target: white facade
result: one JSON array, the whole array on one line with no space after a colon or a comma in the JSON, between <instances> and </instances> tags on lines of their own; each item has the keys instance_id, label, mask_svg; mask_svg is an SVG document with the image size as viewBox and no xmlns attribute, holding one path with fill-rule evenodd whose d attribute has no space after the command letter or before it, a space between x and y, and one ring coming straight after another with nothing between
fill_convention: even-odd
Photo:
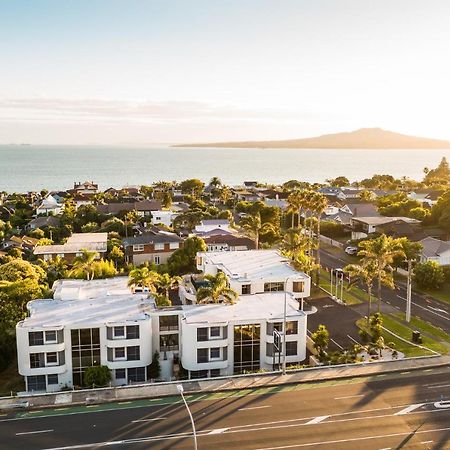
<instances>
[{"instance_id":1,"label":"white facade","mask_svg":"<svg viewBox=\"0 0 450 450\"><path fill-rule=\"evenodd\" d=\"M54 198L50 195L48 195L41 203L37 208L36 210L36 214L37 216L42 215L57 215L61 213L63 209L63 205L58 203L55 198Z\"/></svg>"},{"instance_id":2,"label":"white facade","mask_svg":"<svg viewBox=\"0 0 450 450\"><path fill-rule=\"evenodd\" d=\"M151 212L152 220L152 224L160 224L164 225L168 227L172 227L173 223L173 221L178 215L178 213L174 213L173 211L161 210L157 210L159 211L153 211Z\"/></svg>"},{"instance_id":3,"label":"white facade","mask_svg":"<svg viewBox=\"0 0 450 450\"><path fill-rule=\"evenodd\" d=\"M205 233L220 229L220 230L224 230L228 232L234 232L230 227L229 221L225 219L212 219L210 220L203 220L200 224L195 226L194 233Z\"/></svg>"},{"instance_id":4,"label":"white facade","mask_svg":"<svg viewBox=\"0 0 450 450\"><path fill-rule=\"evenodd\" d=\"M445 266L450 265L450 241L444 241L430 237L428 237L420 241L422 248L420 256L420 262L425 262L432 261L437 262L441 266Z\"/></svg>"},{"instance_id":5,"label":"white facade","mask_svg":"<svg viewBox=\"0 0 450 450\"><path fill-rule=\"evenodd\" d=\"M227 277L231 288L235 290L239 295L246 295L284 291L292 293L296 299L307 298L310 294L310 277L303 272L299 272L290 266L288 259L284 257L276 250L246 250L248 251L220 252L203 252L197 254L197 268L206 274L215 275L221 270Z\"/></svg>"},{"instance_id":6,"label":"white facade","mask_svg":"<svg viewBox=\"0 0 450 450\"><path fill-rule=\"evenodd\" d=\"M19 373L25 377L27 391L56 391L82 384L82 380L84 368L94 365L103 365L112 370L112 385L121 385L133 381L146 381L146 367L152 362L152 325L149 314L154 305L146 294L132 294L127 286L127 278L122 277L110 280L65 280L55 284L55 299L36 300L29 302L27 306L30 316L16 325Z\"/></svg>"}]
</instances>

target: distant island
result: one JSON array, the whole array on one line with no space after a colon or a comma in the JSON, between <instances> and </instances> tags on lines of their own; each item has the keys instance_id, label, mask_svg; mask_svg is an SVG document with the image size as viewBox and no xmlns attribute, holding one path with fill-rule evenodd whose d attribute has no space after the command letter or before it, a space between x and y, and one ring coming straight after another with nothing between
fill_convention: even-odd
<instances>
[{"instance_id":1,"label":"distant island","mask_svg":"<svg viewBox=\"0 0 450 450\"><path fill-rule=\"evenodd\" d=\"M180 144L174 147L203 147L238 148L306 148L329 149L450 149L450 141L439 140L421 137L411 136L397 133L379 128L363 128L356 131L322 135L317 137L287 140L265 141L218 142L214 143Z\"/></svg>"}]
</instances>

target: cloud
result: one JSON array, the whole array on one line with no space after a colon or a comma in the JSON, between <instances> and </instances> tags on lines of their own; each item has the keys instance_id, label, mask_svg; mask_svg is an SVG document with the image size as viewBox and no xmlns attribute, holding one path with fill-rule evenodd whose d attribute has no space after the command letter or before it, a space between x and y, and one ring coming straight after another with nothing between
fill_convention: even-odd
<instances>
[{"instance_id":1,"label":"cloud","mask_svg":"<svg viewBox=\"0 0 450 450\"><path fill-rule=\"evenodd\" d=\"M239 108L232 105L214 105L201 102L189 101L130 101L89 99L79 100L55 98L17 98L15 99L0 99L0 121L7 122L74 123L78 122L128 123L144 123L163 124L178 123L245 122L282 122L317 121L329 119L328 114L317 112L297 110L283 110L270 108L254 109Z\"/></svg>"}]
</instances>

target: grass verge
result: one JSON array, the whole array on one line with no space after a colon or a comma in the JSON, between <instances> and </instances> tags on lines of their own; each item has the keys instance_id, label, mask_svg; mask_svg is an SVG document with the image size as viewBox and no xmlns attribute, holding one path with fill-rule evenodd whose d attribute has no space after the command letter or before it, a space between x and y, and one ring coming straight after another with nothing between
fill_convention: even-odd
<instances>
[{"instance_id":1,"label":"grass verge","mask_svg":"<svg viewBox=\"0 0 450 450\"><path fill-rule=\"evenodd\" d=\"M343 299L347 305L355 305L363 303L363 301L360 296L364 298L365 293L356 287L349 290L346 289L346 285L344 283L343 295ZM330 274L324 270L321 270L320 282L320 286L327 291L330 292L331 285L330 278ZM339 296L340 294L340 288L339 290ZM335 288L333 285L333 289Z\"/></svg>"}]
</instances>

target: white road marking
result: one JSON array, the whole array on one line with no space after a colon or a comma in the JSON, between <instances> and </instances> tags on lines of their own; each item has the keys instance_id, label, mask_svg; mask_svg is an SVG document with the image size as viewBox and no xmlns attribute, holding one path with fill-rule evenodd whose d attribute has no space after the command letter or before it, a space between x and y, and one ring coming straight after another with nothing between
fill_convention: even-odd
<instances>
[{"instance_id":1,"label":"white road marking","mask_svg":"<svg viewBox=\"0 0 450 450\"><path fill-rule=\"evenodd\" d=\"M228 430L230 428L218 428L220 429L215 429L210 431L210 432L206 433L209 435L220 434Z\"/></svg>"},{"instance_id":2,"label":"white road marking","mask_svg":"<svg viewBox=\"0 0 450 450\"><path fill-rule=\"evenodd\" d=\"M266 406L261 406L249 407L239 408L238 411L251 410L266 408L272 407L269 405L264 405Z\"/></svg>"},{"instance_id":3,"label":"white road marking","mask_svg":"<svg viewBox=\"0 0 450 450\"><path fill-rule=\"evenodd\" d=\"M155 417L157 418L140 419L134 420L130 423L146 422L157 421L161 420L165 420L167 418L165 417Z\"/></svg>"},{"instance_id":4,"label":"white road marking","mask_svg":"<svg viewBox=\"0 0 450 450\"><path fill-rule=\"evenodd\" d=\"M360 397L362 397L366 394L360 394L358 395L354 395L339 397L333 398L336 400L348 399Z\"/></svg>"},{"instance_id":5,"label":"white road marking","mask_svg":"<svg viewBox=\"0 0 450 450\"><path fill-rule=\"evenodd\" d=\"M429 312L439 317L448 321L450 321L450 318L444 316L432 310L431 310L427 307L425 307L414 302L410 302L417 307ZM403 297L399 295L396 296L406 302L406 298Z\"/></svg>"},{"instance_id":6,"label":"white road marking","mask_svg":"<svg viewBox=\"0 0 450 450\"><path fill-rule=\"evenodd\" d=\"M419 403L421 404L414 404L407 407L401 410L394 414L395 415L404 415L409 413L425 405L424 403Z\"/></svg>"},{"instance_id":7,"label":"white road marking","mask_svg":"<svg viewBox=\"0 0 450 450\"><path fill-rule=\"evenodd\" d=\"M16 436L23 435L35 434L44 433L52 432L55 430L51 429L47 429L49 430L40 430L36 431L22 432L16 433Z\"/></svg>"},{"instance_id":8,"label":"white road marking","mask_svg":"<svg viewBox=\"0 0 450 450\"><path fill-rule=\"evenodd\" d=\"M330 417L329 415L324 415L326 416L320 416L316 417L313 419L305 423L305 425L308 425L317 424Z\"/></svg>"},{"instance_id":9,"label":"white road marking","mask_svg":"<svg viewBox=\"0 0 450 450\"><path fill-rule=\"evenodd\" d=\"M428 308L434 311L446 314L450 314L445 310L440 308L436 308L431 306L428 306Z\"/></svg>"},{"instance_id":10,"label":"white road marking","mask_svg":"<svg viewBox=\"0 0 450 450\"><path fill-rule=\"evenodd\" d=\"M433 385L427 386L427 388L432 389L437 388L437 389L441 388L450 387L450 384L447 384L443 385Z\"/></svg>"},{"instance_id":11,"label":"white road marking","mask_svg":"<svg viewBox=\"0 0 450 450\"><path fill-rule=\"evenodd\" d=\"M404 432L402 433L395 433L382 435L368 436L354 438L344 439L329 441L322 441L300 444L289 445L276 447L270 447L255 449L258 450L278 450L295 448L316 446L321 445L327 445L339 443L352 442L367 440L379 439L386 438L394 437L409 436L412 432ZM415 432L415 434L421 434L437 432L448 431L450 430L450 428L439 428L441 429L420 430Z\"/></svg>"},{"instance_id":12,"label":"white road marking","mask_svg":"<svg viewBox=\"0 0 450 450\"><path fill-rule=\"evenodd\" d=\"M331 337L331 341L342 350L343 350L343 347L337 342L333 339Z\"/></svg>"}]
</instances>

